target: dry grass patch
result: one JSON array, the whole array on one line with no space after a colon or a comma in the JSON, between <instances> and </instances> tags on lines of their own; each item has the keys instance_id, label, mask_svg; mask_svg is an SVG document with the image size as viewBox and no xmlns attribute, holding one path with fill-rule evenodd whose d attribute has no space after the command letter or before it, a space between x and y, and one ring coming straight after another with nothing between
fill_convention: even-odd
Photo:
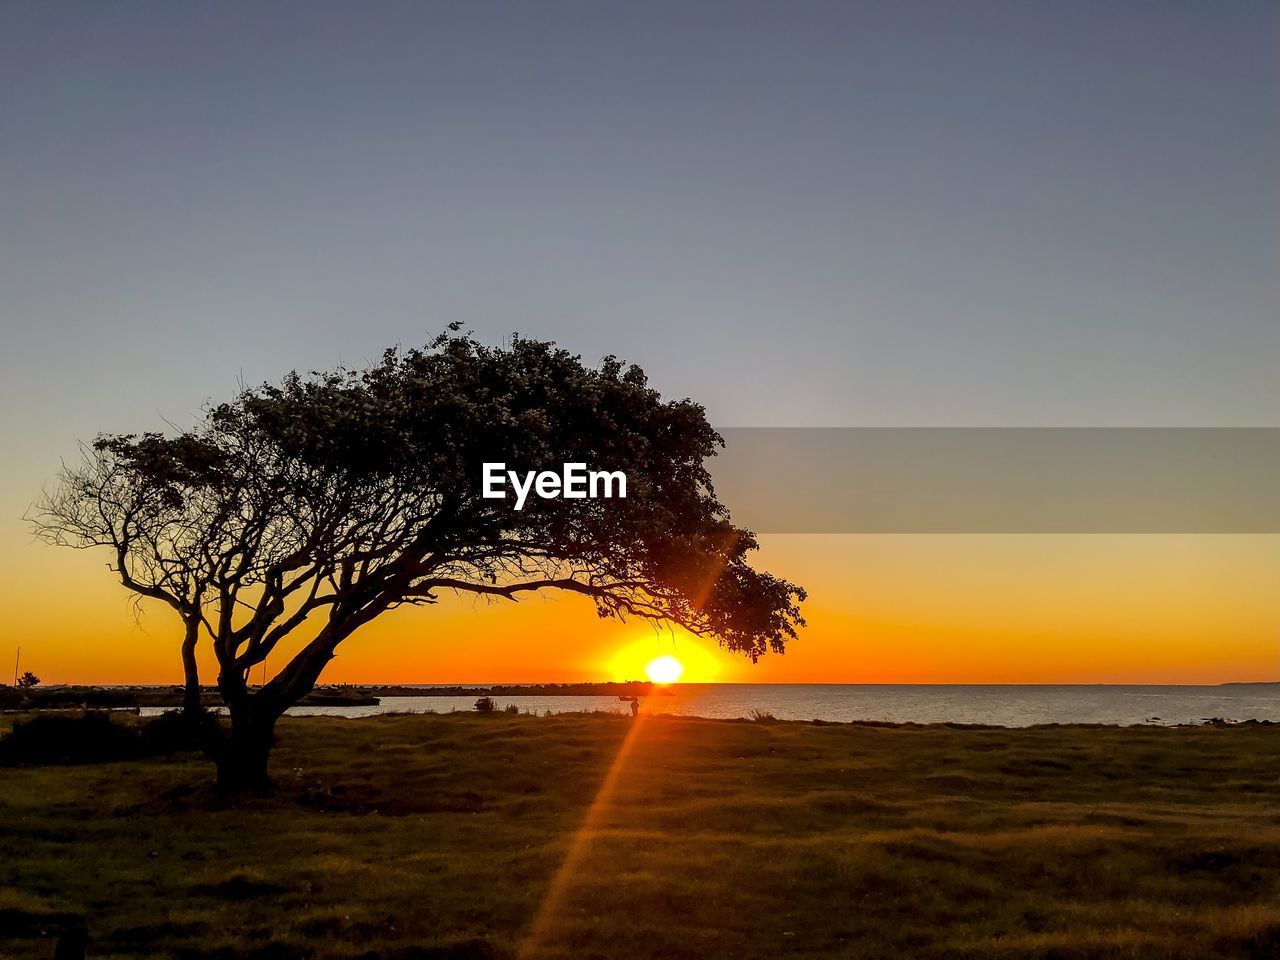
<instances>
[{"instance_id":1,"label":"dry grass patch","mask_svg":"<svg viewBox=\"0 0 1280 960\"><path fill-rule=\"evenodd\" d=\"M94 957L412 960L513 957L537 915L543 917L536 958L1013 958L1280 958L1280 729L1055 728L1008 730L643 719L608 794L592 806L633 721L622 717L441 714L350 720L286 719L273 763L279 789L270 797L228 803L209 788L210 767L190 754L130 763L0 770L0 957L48 958L57 925L85 919Z\"/></svg>"}]
</instances>

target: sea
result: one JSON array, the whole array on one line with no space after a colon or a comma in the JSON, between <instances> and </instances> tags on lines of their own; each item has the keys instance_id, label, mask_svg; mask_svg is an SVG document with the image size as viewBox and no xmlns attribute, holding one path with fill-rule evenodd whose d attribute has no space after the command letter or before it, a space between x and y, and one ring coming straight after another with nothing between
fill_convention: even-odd
<instances>
[{"instance_id":1,"label":"sea","mask_svg":"<svg viewBox=\"0 0 1280 960\"><path fill-rule=\"evenodd\" d=\"M1210 719L1280 721L1280 684L1174 685L868 685L846 684L690 684L673 685L670 693L642 698L640 708L645 713L730 719L765 714L779 720L872 721L899 723L954 723L1022 727L1043 724L1177 725L1201 723ZM476 697L443 696L387 697L377 706L294 707L288 714L362 717L388 713L473 711ZM630 704L612 696L495 696L500 709L511 705L523 713L550 714L591 711L630 712Z\"/></svg>"}]
</instances>

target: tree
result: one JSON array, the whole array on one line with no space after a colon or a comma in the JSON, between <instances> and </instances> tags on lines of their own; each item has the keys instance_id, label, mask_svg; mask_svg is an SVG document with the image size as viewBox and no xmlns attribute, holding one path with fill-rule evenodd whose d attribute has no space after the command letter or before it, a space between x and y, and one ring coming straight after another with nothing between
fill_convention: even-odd
<instances>
[{"instance_id":1,"label":"tree","mask_svg":"<svg viewBox=\"0 0 1280 960\"><path fill-rule=\"evenodd\" d=\"M756 660L768 650L781 653L800 625L803 589L749 566L755 535L732 524L703 464L723 444L699 405L688 400L663 401L639 369L607 356L596 369L551 343L517 338L504 348L485 346L453 327L423 349L391 350L367 370L289 375L283 382L244 390L230 402L210 407L197 427L174 436L152 434L99 437L40 505L35 526L46 539L75 546L109 545L115 552L116 572L127 588L171 605L185 623L184 656L194 628L208 637L219 667L218 689L230 715L230 730L209 746L224 789L256 789L268 785L267 762L278 716L312 689L340 644L371 620L403 604L432 604L447 590L513 601L546 588L583 594L607 617L636 617L676 624ZM626 473L628 495L622 499L529 499L520 511L510 501L481 497L482 463L502 462L515 471L554 469L571 462ZM261 689L250 689L248 677L287 637L294 654Z\"/></svg>"},{"instance_id":2,"label":"tree","mask_svg":"<svg viewBox=\"0 0 1280 960\"><path fill-rule=\"evenodd\" d=\"M207 626L206 605L220 558L242 532L244 518L232 515L245 497L219 459L227 452L210 443L208 423L200 430L169 438L154 433L140 436L102 436L82 450L82 464L63 470L57 486L40 500L31 519L38 535L52 543L78 548L107 547L113 552L114 570L123 585L137 596L163 601L177 613L183 624L181 654L184 673L184 715L194 721L202 712L196 650L202 626Z\"/></svg>"},{"instance_id":3,"label":"tree","mask_svg":"<svg viewBox=\"0 0 1280 960\"><path fill-rule=\"evenodd\" d=\"M23 689L30 689L36 687L42 682L40 677L28 670L19 677L16 682L17 687Z\"/></svg>"}]
</instances>

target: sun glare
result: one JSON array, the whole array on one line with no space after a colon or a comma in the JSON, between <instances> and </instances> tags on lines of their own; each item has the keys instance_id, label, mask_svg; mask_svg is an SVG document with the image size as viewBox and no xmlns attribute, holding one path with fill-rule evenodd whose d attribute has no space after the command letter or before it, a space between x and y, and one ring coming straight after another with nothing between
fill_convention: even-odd
<instances>
[{"instance_id":1,"label":"sun glare","mask_svg":"<svg viewBox=\"0 0 1280 960\"><path fill-rule=\"evenodd\" d=\"M623 682L647 679L656 683L709 683L721 680L726 664L735 665L726 655L696 638L687 636L659 636L647 629L634 631L632 641L612 649L608 660L600 662L595 671L606 675L616 682ZM663 679L672 674L667 671L675 673L672 679Z\"/></svg>"},{"instance_id":2,"label":"sun glare","mask_svg":"<svg viewBox=\"0 0 1280 960\"><path fill-rule=\"evenodd\" d=\"M670 684L678 682L684 672L684 665L674 657L669 655L664 655L656 658L647 663L645 667L646 674L651 681L657 684Z\"/></svg>"}]
</instances>

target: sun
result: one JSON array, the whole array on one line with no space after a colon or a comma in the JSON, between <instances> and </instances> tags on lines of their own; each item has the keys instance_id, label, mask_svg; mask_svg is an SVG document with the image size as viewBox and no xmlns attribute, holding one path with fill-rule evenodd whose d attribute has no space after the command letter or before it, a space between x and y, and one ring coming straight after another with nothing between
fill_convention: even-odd
<instances>
[{"instance_id":1,"label":"sun","mask_svg":"<svg viewBox=\"0 0 1280 960\"><path fill-rule=\"evenodd\" d=\"M646 674L653 683L663 685L677 683L684 672L684 665L674 657L669 655L664 655L656 658L647 663L645 667Z\"/></svg>"},{"instance_id":2,"label":"sun","mask_svg":"<svg viewBox=\"0 0 1280 960\"><path fill-rule=\"evenodd\" d=\"M629 642L613 648L608 660L600 662L599 666L614 682L632 682L647 678L652 682L665 686L672 684L699 684L715 682L723 672L722 655L695 637L682 635L677 638L660 637L646 627L633 628Z\"/></svg>"}]
</instances>

